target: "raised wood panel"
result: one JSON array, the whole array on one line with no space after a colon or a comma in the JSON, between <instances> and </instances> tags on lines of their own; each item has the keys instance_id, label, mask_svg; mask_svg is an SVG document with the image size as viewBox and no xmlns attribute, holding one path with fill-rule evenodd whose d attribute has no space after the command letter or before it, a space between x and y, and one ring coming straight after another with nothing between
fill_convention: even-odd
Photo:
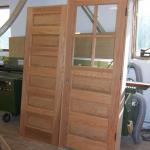
<instances>
[{"instance_id":1,"label":"raised wood panel","mask_svg":"<svg viewBox=\"0 0 150 150\"><path fill-rule=\"evenodd\" d=\"M70 114L69 120L71 121L74 120L76 122L83 122L83 124L86 124L90 126L94 126L100 128L100 127L107 128L108 128L108 119L94 116L82 114L70 112L69 114Z\"/></svg>"},{"instance_id":2,"label":"raised wood panel","mask_svg":"<svg viewBox=\"0 0 150 150\"><path fill-rule=\"evenodd\" d=\"M26 136L32 139L34 139L45 142L50 143L51 143L52 139L52 133L50 133L44 130L39 130L39 128L35 128L31 126L25 126Z\"/></svg>"},{"instance_id":3,"label":"raised wood panel","mask_svg":"<svg viewBox=\"0 0 150 150\"><path fill-rule=\"evenodd\" d=\"M94 92L83 90L72 89L71 92L71 98L73 99L77 99L82 100L86 102L86 101L89 102L96 102L102 104L111 104L111 96L107 94L97 93L99 92Z\"/></svg>"},{"instance_id":4,"label":"raised wood panel","mask_svg":"<svg viewBox=\"0 0 150 150\"><path fill-rule=\"evenodd\" d=\"M72 79L72 87L76 89L87 90L89 91L100 92L108 94L112 93L111 92L111 80L101 79L91 78L93 77L89 78L91 77L85 77L73 76Z\"/></svg>"},{"instance_id":5,"label":"raised wood panel","mask_svg":"<svg viewBox=\"0 0 150 150\"><path fill-rule=\"evenodd\" d=\"M48 117L43 115L39 115L30 113L28 113L27 122L27 127L29 125L30 126L41 129L49 131L51 131L53 124L53 118L52 117Z\"/></svg>"},{"instance_id":6,"label":"raised wood panel","mask_svg":"<svg viewBox=\"0 0 150 150\"><path fill-rule=\"evenodd\" d=\"M30 83L29 81L30 86L42 88L51 89L55 90L56 84L56 79L48 78L49 77L44 77L44 78L40 76L30 76Z\"/></svg>"},{"instance_id":7,"label":"raised wood panel","mask_svg":"<svg viewBox=\"0 0 150 150\"><path fill-rule=\"evenodd\" d=\"M58 55L58 48L56 47L32 47L31 50L32 55L36 56L34 55L39 56L46 56L57 57Z\"/></svg>"},{"instance_id":8,"label":"raised wood panel","mask_svg":"<svg viewBox=\"0 0 150 150\"><path fill-rule=\"evenodd\" d=\"M58 25L59 26L60 25L60 21L61 15L60 13L53 13L55 14L50 13L48 14L39 14L35 15L33 19L33 23L35 26L38 25L45 25L43 26L48 25Z\"/></svg>"},{"instance_id":9,"label":"raised wood panel","mask_svg":"<svg viewBox=\"0 0 150 150\"><path fill-rule=\"evenodd\" d=\"M48 77L52 78L56 78L56 69L54 68L41 67L37 66L31 66L29 69L29 71L30 75L34 75L37 76L35 75Z\"/></svg>"},{"instance_id":10,"label":"raised wood panel","mask_svg":"<svg viewBox=\"0 0 150 150\"><path fill-rule=\"evenodd\" d=\"M39 26L37 27L33 27L32 30L33 34L38 34L36 35L41 34L42 34L49 35L47 34L55 35L59 35L60 31L60 27L58 26L50 26L52 27L47 26L43 27Z\"/></svg>"},{"instance_id":11,"label":"raised wood panel","mask_svg":"<svg viewBox=\"0 0 150 150\"><path fill-rule=\"evenodd\" d=\"M53 110L54 108L54 97L49 98L37 97L33 95L33 96L30 95L28 100L28 104L33 107L36 107L49 110Z\"/></svg>"},{"instance_id":12,"label":"raised wood panel","mask_svg":"<svg viewBox=\"0 0 150 150\"><path fill-rule=\"evenodd\" d=\"M109 113L109 110L108 105L103 105L99 103L95 102L94 103L91 99L91 103L90 101L86 101L86 102L82 100L76 99L72 99L71 102L71 111L74 112L80 113L87 114L95 116L107 118Z\"/></svg>"},{"instance_id":13,"label":"raised wood panel","mask_svg":"<svg viewBox=\"0 0 150 150\"><path fill-rule=\"evenodd\" d=\"M50 116L48 117L54 116L55 112L50 110L40 108L36 107L33 107L29 105L27 105L25 109L26 111L27 112L39 115L44 115L42 116L46 115L44 116Z\"/></svg>"},{"instance_id":14,"label":"raised wood panel","mask_svg":"<svg viewBox=\"0 0 150 150\"><path fill-rule=\"evenodd\" d=\"M96 68L84 67L73 67L72 71L72 75L75 76L80 76L87 77L96 78L100 79L99 78L103 79L107 79L111 80L112 79L113 71L112 69L100 69Z\"/></svg>"},{"instance_id":15,"label":"raised wood panel","mask_svg":"<svg viewBox=\"0 0 150 150\"><path fill-rule=\"evenodd\" d=\"M29 87L28 90L29 95L33 95L39 97L49 98L54 97L55 93L55 90L47 89L40 88L36 87Z\"/></svg>"},{"instance_id":16,"label":"raised wood panel","mask_svg":"<svg viewBox=\"0 0 150 150\"><path fill-rule=\"evenodd\" d=\"M73 113L71 113L69 120L70 124L69 122L69 133L77 135L83 137L88 138L92 140L101 141L106 141L107 137L108 123L108 119L100 118L101 117L96 117L88 115L81 115L80 113L80 115Z\"/></svg>"},{"instance_id":17,"label":"raised wood panel","mask_svg":"<svg viewBox=\"0 0 150 150\"><path fill-rule=\"evenodd\" d=\"M57 57L51 57L37 56L33 56L29 59L31 59L31 65L33 65L43 67L56 67L57 65Z\"/></svg>"},{"instance_id":18,"label":"raised wood panel","mask_svg":"<svg viewBox=\"0 0 150 150\"><path fill-rule=\"evenodd\" d=\"M62 5L54 5L54 6L40 7L35 7L31 8L32 10L32 14L35 15L39 15L52 14L52 15L55 14L60 14L60 12L62 16L62 11L63 7L66 7Z\"/></svg>"},{"instance_id":19,"label":"raised wood panel","mask_svg":"<svg viewBox=\"0 0 150 150\"><path fill-rule=\"evenodd\" d=\"M43 46L44 47L53 47L51 46L55 47L58 47L59 45L59 37L56 35L33 35L32 38L32 42L33 46L39 47Z\"/></svg>"},{"instance_id":20,"label":"raised wood panel","mask_svg":"<svg viewBox=\"0 0 150 150\"><path fill-rule=\"evenodd\" d=\"M87 124L77 123L72 121L71 123L70 121L69 129L69 133L75 135L86 138L97 141L102 141L106 142L107 136L107 131L106 129L93 127L86 125Z\"/></svg>"},{"instance_id":21,"label":"raised wood panel","mask_svg":"<svg viewBox=\"0 0 150 150\"><path fill-rule=\"evenodd\" d=\"M33 87L29 87L28 92L29 93L28 100L28 105L33 107L45 109L50 110L54 110L55 100L55 88L54 90L42 88Z\"/></svg>"},{"instance_id":22,"label":"raised wood panel","mask_svg":"<svg viewBox=\"0 0 150 150\"><path fill-rule=\"evenodd\" d=\"M81 150L107 150L107 146L106 143L92 140L79 136L69 134L67 137L67 142L66 146L69 147L73 147L74 149Z\"/></svg>"}]
</instances>

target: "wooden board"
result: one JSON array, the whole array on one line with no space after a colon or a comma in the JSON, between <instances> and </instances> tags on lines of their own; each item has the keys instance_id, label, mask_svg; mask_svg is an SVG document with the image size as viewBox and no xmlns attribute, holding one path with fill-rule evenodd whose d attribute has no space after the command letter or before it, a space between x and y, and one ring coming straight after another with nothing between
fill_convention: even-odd
<instances>
[{"instance_id":1,"label":"wooden board","mask_svg":"<svg viewBox=\"0 0 150 150\"><path fill-rule=\"evenodd\" d=\"M9 57L15 57L24 58L25 43L25 37L10 37L9 40Z\"/></svg>"},{"instance_id":2,"label":"wooden board","mask_svg":"<svg viewBox=\"0 0 150 150\"><path fill-rule=\"evenodd\" d=\"M146 88L146 89L150 87L150 83L138 82L131 81L127 81L126 85L129 86L133 87Z\"/></svg>"},{"instance_id":3,"label":"wooden board","mask_svg":"<svg viewBox=\"0 0 150 150\"><path fill-rule=\"evenodd\" d=\"M58 145L59 141L60 115L60 111L62 91L63 82L64 54L65 49L63 44L65 31L66 15L66 6L52 6L48 7L29 8L28 11L27 34L26 37L25 60L23 82L22 104L21 113L21 122L20 129L21 135L32 138L44 141L53 144Z\"/></svg>"},{"instance_id":4,"label":"wooden board","mask_svg":"<svg viewBox=\"0 0 150 150\"><path fill-rule=\"evenodd\" d=\"M120 123L121 125L122 112L123 108L120 105L123 95L121 91L125 91L122 87L123 80L122 82L124 59L124 48L125 38L126 20L126 16L127 0L121 1L123 0L69 0L68 9L67 36L66 54L65 81L63 94L62 113L60 135L60 146L67 147L78 150L113 150L117 149L116 144L119 143L120 132L116 132L122 127L117 125ZM96 30L96 21L97 17L96 14L98 9L97 5L103 5L105 4L116 4L118 9L117 10L117 14L116 31L113 33L114 45L112 43L110 47L114 46L113 47L113 58L114 60L112 68L105 68L105 69L93 67L95 63L91 63L91 66L74 66L73 61L74 47L75 43L74 42L79 36L75 34L76 22L76 18L77 6L86 5L95 5L94 18L95 19L93 31L91 35L85 35L85 38L90 36L92 45L92 55L91 53L92 62L94 62L95 56L96 42L97 38L101 38L110 39L110 36L106 36L106 34L97 35ZM84 47L87 52L83 53L89 55L88 49ZM78 46L82 52L83 48L81 43L81 49L79 45ZM84 38L84 34L79 37ZM112 52L111 55L112 58Z\"/></svg>"}]
</instances>

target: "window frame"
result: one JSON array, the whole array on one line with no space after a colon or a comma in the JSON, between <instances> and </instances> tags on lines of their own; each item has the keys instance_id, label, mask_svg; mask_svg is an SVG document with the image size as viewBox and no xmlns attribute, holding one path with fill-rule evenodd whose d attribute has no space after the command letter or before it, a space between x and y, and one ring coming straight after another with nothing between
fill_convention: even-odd
<instances>
[{"instance_id":1,"label":"window frame","mask_svg":"<svg viewBox=\"0 0 150 150\"><path fill-rule=\"evenodd\" d=\"M0 5L0 9L4 9L2 8L6 9L4 8L10 8L10 6L8 5Z\"/></svg>"},{"instance_id":2,"label":"window frame","mask_svg":"<svg viewBox=\"0 0 150 150\"><path fill-rule=\"evenodd\" d=\"M133 16L132 29L132 37L131 52L131 58L134 59L146 60L150 60L150 56L148 57L144 56L146 57L142 56L144 57L140 56L137 56L136 54L136 50L137 36L137 29L138 15L137 17L138 9L138 0L134 0Z\"/></svg>"}]
</instances>

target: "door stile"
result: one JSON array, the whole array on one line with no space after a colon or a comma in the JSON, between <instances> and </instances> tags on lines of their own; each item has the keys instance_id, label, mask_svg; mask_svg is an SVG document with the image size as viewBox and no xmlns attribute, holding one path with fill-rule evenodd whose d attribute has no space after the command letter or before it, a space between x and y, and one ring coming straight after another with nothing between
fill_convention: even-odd
<instances>
[{"instance_id":1,"label":"door stile","mask_svg":"<svg viewBox=\"0 0 150 150\"><path fill-rule=\"evenodd\" d=\"M119 114L120 102L122 98L121 97L123 96L121 92L122 84L122 74L123 70L122 70L124 62L124 57L125 39L126 20L125 14L127 5L127 0L123 0L125 1L119 1L118 6L119 10L117 14L118 14L117 18L118 18L117 22L116 31L115 53L114 58L114 62L113 79L112 87L116 87L113 89L112 90L112 104L111 111L109 119L109 129L108 142L109 150L113 150L117 149L115 147L117 132L116 134L118 124Z\"/></svg>"}]
</instances>

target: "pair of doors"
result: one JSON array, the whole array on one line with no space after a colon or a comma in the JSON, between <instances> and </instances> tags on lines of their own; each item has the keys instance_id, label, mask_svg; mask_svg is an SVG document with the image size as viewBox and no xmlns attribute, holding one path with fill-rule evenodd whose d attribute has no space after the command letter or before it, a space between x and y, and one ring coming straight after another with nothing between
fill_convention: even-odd
<instances>
[{"instance_id":1,"label":"pair of doors","mask_svg":"<svg viewBox=\"0 0 150 150\"><path fill-rule=\"evenodd\" d=\"M22 135L39 139L53 144L80 150L110 150L117 149L119 138L119 121L121 125L122 111L122 101L123 95L122 76L124 57L124 48L125 34L126 16L127 0L68 0L68 7L64 6L55 6L35 8L30 8L28 16L28 22L25 57L24 80L21 121L21 131Z\"/></svg>"}]
</instances>

